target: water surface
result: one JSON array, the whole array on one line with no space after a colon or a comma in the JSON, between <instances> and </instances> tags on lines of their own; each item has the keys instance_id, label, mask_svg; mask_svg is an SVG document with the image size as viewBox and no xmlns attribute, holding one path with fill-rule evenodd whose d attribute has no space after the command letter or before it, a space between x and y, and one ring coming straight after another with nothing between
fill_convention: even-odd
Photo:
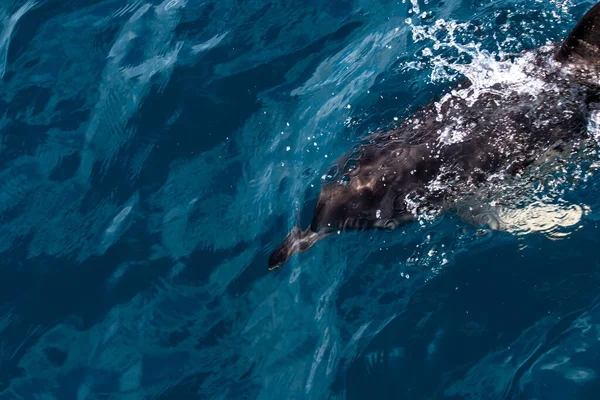
<instances>
[{"instance_id":1,"label":"water surface","mask_svg":"<svg viewBox=\"0 0 600 400\"><path fill-rule=\"evenodd\" d=\"M254 399L305 398L590 399L599 394L600 323L598 258L599 176L579 170L578 185L570 185L577 164L554 177L560 200L586 211L574 224L542 234L486 233L448 217L408 227L405 232L371 232L330 237L274 272L267 271L267 256L298 220L307 223L322 174L335 158L370 133L395 123L452 88L461 77L511 76L499 58L560 40L594 2L579 0L508 1L468 0L204 1L6 0L0 4L0 236L0 399ZM590 120L590 134L599 132Z\"/></svg>"}]
</instances>

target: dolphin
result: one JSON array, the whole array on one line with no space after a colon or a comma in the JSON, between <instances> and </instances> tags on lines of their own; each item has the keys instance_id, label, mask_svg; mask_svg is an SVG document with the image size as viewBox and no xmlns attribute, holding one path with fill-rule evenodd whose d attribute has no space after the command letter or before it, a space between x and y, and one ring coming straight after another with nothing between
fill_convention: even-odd
<instances>
[{"instance_id":1,"label":"dolphin","mask_svg":"<svg viewBox=\"0 0 600 400\"><path fill-rule=\"evenodd\" d=\"M510 192L498 183L521 178L532 170L541 168L561 156L575 153L592 142L587 127L588 117L595 103L600 103L600 2L586 13L562 42L523 52L520 56L526 60L525 79L494 83L483 89L466 79L438 102L433 102L416 112L393 129L376 133L366 138L337 160L324 175L311 224L305 229L295 226L280 245L271 254L268 261L269 269L279 268L294 254L308 250L318 241L331 234L370 229L393 230L418 218L420 214L453 211L463 220L493 229L503 229L499 209L488 199L494 189Z\"/></svg>"}]
</instances>

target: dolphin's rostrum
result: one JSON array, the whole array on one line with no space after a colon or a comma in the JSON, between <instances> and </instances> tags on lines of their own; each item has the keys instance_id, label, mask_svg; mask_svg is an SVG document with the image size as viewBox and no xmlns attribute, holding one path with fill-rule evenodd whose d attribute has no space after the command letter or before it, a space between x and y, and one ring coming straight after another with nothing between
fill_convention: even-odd
<instances>
[{"instance_id":1,"label":"dolphin's rostrum","mask_svg":"<svg viewBox=\"0 0 600 400\"><path fill-rule=\"evenodd\" d=\"M600 101L600 2L585 14L562 43L524 52L521 56L527 63L525 82L496 82L484 90L467 80L440 101L431 104L410 117L393 130L372 135L340 158L326 174L310 226L304 230L296 225L284 241L271 255L268 263L270 269L279 268L295 253L306 251L319 240L331 234L351 230L378 229L392 230L415 219L419 214L428 210L455 211L463 220L501 230L502 224L493 206L471 207L493 183L493 177L504 179L518 178L558 156L575 152L591 143L586 126L591 108Z\"/></svg>"}]
</instances>

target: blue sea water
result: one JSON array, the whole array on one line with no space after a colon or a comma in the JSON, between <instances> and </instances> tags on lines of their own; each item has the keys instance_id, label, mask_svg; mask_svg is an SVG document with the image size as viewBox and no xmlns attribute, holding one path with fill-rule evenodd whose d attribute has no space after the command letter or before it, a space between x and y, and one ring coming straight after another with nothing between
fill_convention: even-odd
<instances>
[{"instance_id":1,"label":"blue sea water","mask_svg":"<svg viewBox=\"0 0 600 400\"><path fill-rule=\"evenodd\" d=\"M576 174L580 165L562 167L550 179L575 185L561 191L560 199L585 211L575 223L543 233L483 232L450 217L410 226L400 233L366 232L329 237L276 271L267 271L267 256L297 222L310 219L321 176L331 162L363 137L404 118L450 89L461 76L497 69L499 57L560 40L595 1L571 0L332 0L279 1L5 0L0 2L0 322L0 399L368 399L591 399L600 397L599 174Z\"/></svg>"}]
</instances>

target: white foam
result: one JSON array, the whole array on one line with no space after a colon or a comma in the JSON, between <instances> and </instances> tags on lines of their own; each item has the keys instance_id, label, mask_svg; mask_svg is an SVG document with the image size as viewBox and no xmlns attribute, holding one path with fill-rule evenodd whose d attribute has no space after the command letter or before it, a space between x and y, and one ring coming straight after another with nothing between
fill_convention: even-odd
<instances>
[{"instance_id":1,"label":"white foam","mask_svg":"<svg viewBox=\"0 0 600 400\"><path fill-rule=\"evenodd\" d=\"M589 134L595 139L598 144L600 144L600 110L594 110L589 113L587 128Z\"/></svg>"},{"instance_id":2,"label":"white foam","mask_svg":"<svg viewBox=\"0 0 600 400\"><path fill-rule=\"evenodd\" d=\"M426 48L423 53L431 62L429 80L433 83L453 81L460 76L466 77L472 84L467 88L457 88L443 96L439 101L434 104L438 112L436 116L438 123L446 117L442 111L442 107L446 102L459 99L471 107L483 94L493 93L498 95L514 93L527 94L535 97L543 91L558 90L556 86L539 78L535 70L534 59L538 53L530 51L513 60L509 59L507 54L500 50L496 53L481 49L481 43L462 43L456 38L471 29L469 23L460 23L450 20L438 19L433 25L427 26L415 25L410 17L406 22L410 29L415 42L431 42L431 46ZM460 121L456 120L439 132L439 141L446 145L462 142L467 138L469 129ZM449 50L461 56L456 59L470 59L470 63L465 63L449 60L448 56L436 53ZM401 70L422 69L424 64L412 61L402 64ZM502 93L495 88L498 84L502 86ZM541 51L548 51L543 46Z\"/></svg>"},{"instance_id":3,"label":"white foam","mask_svg":"<svg viewBox=\"0 0 600 400\"><path fill-rule=\"evenodd\" d=\"M416 14L420 14L420 8L418 2L418 0L410 0L410 1L412 5L412 10L410 10Z\"/></svg>"},{"instance_id":4,"label":"white foam","mask_svg":"<svg viewBox=\"0 0 600 400\"><path fill-rule=\"evenodd\" d=\"M438 140L444 144L448 145L451 144L462 142L466 136L466 132L462 130L458 129L453 129L453 127L447 127L443 129L445 130L439 132L440 134Z\"/></svg>"}]
</instances>

